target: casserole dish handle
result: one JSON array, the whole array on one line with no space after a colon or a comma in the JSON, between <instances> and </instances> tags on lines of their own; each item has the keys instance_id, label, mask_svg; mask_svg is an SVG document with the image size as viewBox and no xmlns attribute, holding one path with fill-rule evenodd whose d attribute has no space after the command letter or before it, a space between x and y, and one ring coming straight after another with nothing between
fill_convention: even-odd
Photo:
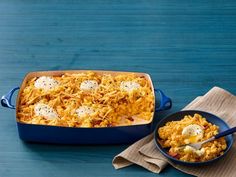
<instances>
[{"instance_id":1,"label":"casserole dish handle","mask_svg":"<svg viewBox=\"0 0 236 177\"><path fill-rule=\"evenodd\" d=\"M3 107L12 108L10 109L15 109L15 105L12 105L12 100L11 100L13 95L15 91L19 89L19 87L16 87L12 89L6 94L1 97L1 104Z\"/></svg>"},{"instance_id":2,"label":"casserole dish handle","mask_svg":"<svg viewBox=\"0 0 236 177\"><path fill-rule=\"evenodd\" d=\"M154 110L156 111L156 112L170 109L172 107L172 103L171 99L164 94L160 89L154 89L155 92L160 94L160 106Z\"/></svg>"}]
</instances>

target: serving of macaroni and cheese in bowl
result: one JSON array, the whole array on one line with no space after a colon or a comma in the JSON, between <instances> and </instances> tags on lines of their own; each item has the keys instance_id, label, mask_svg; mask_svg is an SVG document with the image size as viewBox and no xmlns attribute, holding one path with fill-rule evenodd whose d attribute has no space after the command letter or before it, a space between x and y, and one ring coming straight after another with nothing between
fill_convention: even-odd
<instances>
[{"instance_id":1,"label":"serving of macaroni and cheese in bowl","mask_svg":"<svg viewBox=\"0 0 236 177\"><path fill-rule=\"evenodd\" d=\"M186 165L205 164L216 160L220 158L228 151L232 144L232 136L223 137L209 142L202 145L201 149L195 149L188 144L194 143L201 142L210 138L216 135L220 132L229 129L228 125L221 119L209 113L201 111L190 110L188 111L181 111L171 115L162 120L157 126L156 130L155 135L156 144L158 148L166 157L175 162Z\"/></svg>"},{"instance_id":2,"label":"serving of macaroni and cheese in bowl","mask_svg":"<svg viewBox=\"0 0 236 177\"><path fill-rule=\"evenodd\" d=\"M17 97L16 104L16 116L20 137L25 140L33 141L37 139L41 142L53 142L60 143L67 142L73 144L77 143L81 144L85 143L90 144L103 142L102 144L111 142L115 143L132 142L150 133L152 129L152 124L155 112L162 110L170 109L171 105L171 101L161 90L157 90L160 95L158 102L160 106L157 109L155 105L156 100L153 85L150 76L144 73L105 71L68 70L70 71L45 71L28 73L24 79ZM14 88L8 94L4 95L1 101L2 105L11 108L15 108L11 103L12 94L19 88ZM75 140L65 134L76 135ZM94 135L100 136L95 138ZM29 129L33 131L29 133Z\"/></svg>"}]
</instances>

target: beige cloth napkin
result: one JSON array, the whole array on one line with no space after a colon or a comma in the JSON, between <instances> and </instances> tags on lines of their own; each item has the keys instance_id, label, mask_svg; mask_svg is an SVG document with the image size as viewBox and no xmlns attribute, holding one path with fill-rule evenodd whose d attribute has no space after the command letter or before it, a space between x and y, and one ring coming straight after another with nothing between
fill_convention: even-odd
<instances>
[{"instance_id":1,"label":"beige cloth napkin","mask_svg":"<svg viewBox=\"0 0 236 177\"><path fill-rule=\"evenodd\" d=\"M226 156L212 164L202 167L193 167L178 165L166 159L157 149L154 143L153 134L151 134L138 141L113 158L113 165L115 169L119 169L130 165L135 164L139 165L155 173L159 173L169 164L181 171L195 176L210 177L224 176L231 177L236 176L236 142ZM198 97L184 108L184 110L192 109L206 111L214 114L220 117L226 121L231 127L236 126L236 97L225 90L218 87L214 87L207 93L203 97Z\"/></svg>"}]
</instances>

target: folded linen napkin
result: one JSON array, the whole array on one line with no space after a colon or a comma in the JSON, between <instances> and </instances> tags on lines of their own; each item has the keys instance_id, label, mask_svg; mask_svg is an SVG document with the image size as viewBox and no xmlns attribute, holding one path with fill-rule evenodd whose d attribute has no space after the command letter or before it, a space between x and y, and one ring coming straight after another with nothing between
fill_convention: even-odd
<instances>
[{"instance_id":1,"label":"folded linen napkin","mask_svg":"<svg viewBox=\"0 0 236 177\"><path fill-rule=\"evenodd\" d=\"M235 167L236 161L236 143L234 143L231 149L224 158L217 161L212 164L201 167L192 167L180 165L174 163L170 161L161 154L154 143L153 134L150 134L132 145L122 152L116 156L114 158L112 163L116 170L134 164L140 165L150 171L155 173L159 173L169 164L175 168L181 171L195 176L210 177L224 176L231 177L236 176L236 171ZM198 97L185 107L184 110L191 110L189 109L206 111L216 115L225 120L231 127L236 126L236 96L233 95L225 90L218 87L213 87L210 91L203 96Z\"/></svg>"}]
</instances>

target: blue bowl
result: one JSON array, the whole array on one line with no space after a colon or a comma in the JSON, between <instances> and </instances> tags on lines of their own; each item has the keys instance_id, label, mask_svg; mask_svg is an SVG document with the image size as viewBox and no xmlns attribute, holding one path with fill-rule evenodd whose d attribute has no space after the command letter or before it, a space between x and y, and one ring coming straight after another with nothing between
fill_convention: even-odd
<instances>
[{"instance_id":1,"label":"blue bowl","mask_svg":"<svg viewBox=\"0 0 236 177\"><path fill-rule=\"evenodd\" d=\"M218 117L210 113L197 110L185 110L187 111L183 111L177 112L168 116L163 119L158 123L156 128L154 132L155 134L155 142L157 147L163 155L172 161L178 164L192 166L206 165L211 163L220 159L229 151L232 146L233 142L233 136L231 135L229 135L225 137L227 145L227 149L224 152L224 154L208 161L202 162L187 162L179 160L175 158L174 158L168 154L168 150L167 149L162 147L158 140L159 138L160 140L158 133L158 129L166 124L167 122L180 120L184 118L185 115L189 115L193 116L196 113L201 115L206 118L207 121L218 126L219 126L219 131L221 132L231 128L227 125L228 124Z\"/></svg>"}]
</instances>

